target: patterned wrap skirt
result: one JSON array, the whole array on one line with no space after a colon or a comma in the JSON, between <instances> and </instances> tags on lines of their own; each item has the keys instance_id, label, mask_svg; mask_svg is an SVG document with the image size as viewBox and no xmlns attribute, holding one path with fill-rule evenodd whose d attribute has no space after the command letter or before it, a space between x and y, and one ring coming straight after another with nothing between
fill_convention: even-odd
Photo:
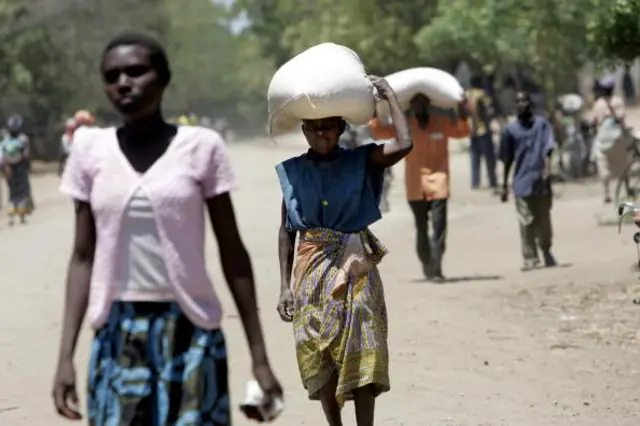
<instances>
[{"instance_id":1,"label":"patterned wrap skirt","mask_svg":"<svg viewBox=\"0 0 640 426\"><path fill-rule=\"evenodd\" d=\"M297 359L302 380L311 400L319 400L319 392L335 374L338 380L336 398L341 407L346 400L353 399L353 390L371 385L376 396L390 390L388 367L389 362L387 343L388 329L386 307L382 282L376 265L366 273L356 278L349 278L344 291L335 291L339 281L348 239L354 234L346 234L326 229L301 231L294 271L293 293L295 310L293 322ZM359 235L370 249L368 256L374 265L388 252L367 229Z\"/></svg>"},{"instance_id":2,"label":"patterned wrap skirt","mask_svg":"<svg viewBox=\"0 0 640 426\"><path fill-rule=\"evenodd\" d=\"M97 331L91 350L88 390L88 410L89 424L93 426L185 426L189 425L212 426L231 426L228 388L227 360L224 336L221 330L206 330L193 325L175 302L113 302L107 323Z\"/></svg>"}]
</instances>

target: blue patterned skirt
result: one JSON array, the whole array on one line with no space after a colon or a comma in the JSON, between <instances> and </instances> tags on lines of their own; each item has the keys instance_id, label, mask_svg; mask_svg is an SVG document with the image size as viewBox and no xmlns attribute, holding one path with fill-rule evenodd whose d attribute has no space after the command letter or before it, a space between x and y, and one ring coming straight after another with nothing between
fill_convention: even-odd
<instances>
[{"instance_id":1,"label":"blue patterned skirt","mask_svg":"<svg viewBox=\"0 0 640 426\"><path fill-rule=\"evenodd\" d=\"M88 412L90 426L231 426L228 388L227 359L224 337L221 330L206 330L193 325L175 302L113 302L107 323L97 332L92 345L89 369Z\"/></svg>"}]
</instances>

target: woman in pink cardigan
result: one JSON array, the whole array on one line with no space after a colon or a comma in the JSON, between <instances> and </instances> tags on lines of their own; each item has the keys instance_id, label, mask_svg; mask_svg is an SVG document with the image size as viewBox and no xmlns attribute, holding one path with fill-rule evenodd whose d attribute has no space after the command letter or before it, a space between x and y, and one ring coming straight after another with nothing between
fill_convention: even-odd
<instances>
[{"instance_id":1,"label":"woman in pink cardigan","mask_svg":"<svg viewBox=\"0 0 640 426\"><path fill-rule=\"evenodd\" d=\"M237 306L249 343L255 377L269 400L283 393L270 367L257 312L251 263L239 234L230 194L235 181L224 142L216 132L199 127L169 125L159 111L163 94L170 81L170 69L164 50L156 41L140 34L118 36L105 49L100 67L107 95L125 122L119 128L85 129L76 135L60 189L75 200L75 240L69 266L61 344L53 394L57 413L69 419L79 419L73 358L78 335L86 310L95 333L89 368L88 417L90 425L197 425L230 426L226 349L221 324L221 305L206 273L204 251L204 203L219 246L222 269Z\"/></svg>"}]
</instances>

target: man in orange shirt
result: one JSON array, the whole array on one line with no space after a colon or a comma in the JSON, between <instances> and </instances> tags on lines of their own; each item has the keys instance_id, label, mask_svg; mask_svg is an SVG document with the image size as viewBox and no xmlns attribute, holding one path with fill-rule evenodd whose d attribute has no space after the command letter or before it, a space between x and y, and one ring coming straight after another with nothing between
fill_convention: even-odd
<instances>
[{"instance_id":1,"label":"man in orange shirt","mask_svg":"<svg viewBox=\"0 0 640 426\"><path fill-rule=\"evenodd\" d=\"M416 244L418 256L422 264L424 276L432 282L443 282L442 263L446 242L447 216L447 201L449 197L449 163L448 138L462 138L470 136L471 132L467 122L468 112L464 104L459 105L457 117L431 113L430 99L423 95L418 95L412 99L407 115L414 146L413 151L405 158L405 185L407 198L415 219L416 231ZM390 139L395 137L394 127L383 124L378 118L370 122L371 135L376 139ZM429 239L429 215L433 226L433 237Z\"/></svg>"}]
</instances>

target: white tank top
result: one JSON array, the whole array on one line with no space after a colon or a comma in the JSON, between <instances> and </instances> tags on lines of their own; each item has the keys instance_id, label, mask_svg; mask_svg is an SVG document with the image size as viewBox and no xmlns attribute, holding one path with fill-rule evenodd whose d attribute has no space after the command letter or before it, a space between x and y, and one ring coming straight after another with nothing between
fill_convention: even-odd
<instances>
[{"instance_id":1,"label":"white tank top","mask_svg":"<svg viewBox=\"0 0 640 426\"><path fill-rule=\"evenodd\" d=\"M122 224L119 249L118 269L116 276L119 300L133 301L156 300L175 300L161 249L161 242L152 207L148 198L139 187L133 195L122 218Z\"/></svg>"}]
</instances>

